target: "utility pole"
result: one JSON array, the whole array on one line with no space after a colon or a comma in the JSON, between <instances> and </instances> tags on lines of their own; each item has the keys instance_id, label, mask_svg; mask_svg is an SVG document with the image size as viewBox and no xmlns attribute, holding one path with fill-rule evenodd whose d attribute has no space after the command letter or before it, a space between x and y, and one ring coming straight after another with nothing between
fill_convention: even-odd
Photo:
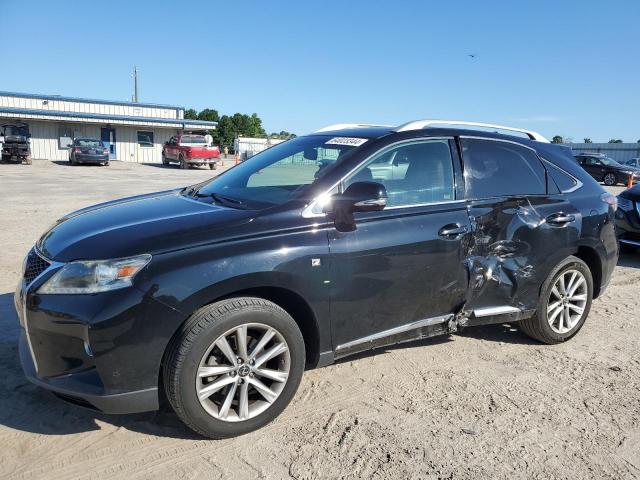
<instances>
[{"instance_id":1,"label":"utility pole","mask_svg":"<svg viewBox=\"0 0 640 480\"><path fill-rule=\"evenodd\" d=\"M138 79L137 66L134 65L134 91L133 102L136 103L138 102Z\"/></svg>"}]
</instances>

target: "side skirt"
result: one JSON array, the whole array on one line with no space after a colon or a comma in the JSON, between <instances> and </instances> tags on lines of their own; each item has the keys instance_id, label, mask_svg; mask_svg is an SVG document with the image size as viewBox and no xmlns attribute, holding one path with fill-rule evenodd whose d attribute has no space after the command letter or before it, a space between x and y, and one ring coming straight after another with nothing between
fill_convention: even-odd
<instances>
[{"instance_id":1,"label":"side skirt","mask_svg":"<svg viewBox=\"0 0 640 480\"><path fill-rule=\"evenodd\" d=\"M326 366L334 361L360 352L441 335L451 334L462 328L466 327L515 322L534 316L535 310L520 310L514 307L505 306L480 309L469 312L463 311L455 315L451 314L435 317L414 322L365 337L337 346L332 356L330 352L322 352L318 366Z\"/></svg>"}]
</instances>

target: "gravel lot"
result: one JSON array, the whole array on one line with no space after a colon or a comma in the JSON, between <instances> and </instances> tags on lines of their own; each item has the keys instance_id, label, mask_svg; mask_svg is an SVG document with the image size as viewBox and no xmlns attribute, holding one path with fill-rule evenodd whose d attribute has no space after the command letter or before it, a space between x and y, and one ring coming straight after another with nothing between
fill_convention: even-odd
<instances>
[{"instance_id":1,"label":"gravel lot","mask_svg":"<svg viewBox=\"0 0 640 480\"><path fill-rule=\"evenodd\" d=\"M170 412L107 417L67 405L28 383L21 374L16 347L18 328L12 298L23 257L48 224L69 211L113 198L191 184L210 177L215 172L114 163L109 167L77 167L37 161L33 166L0 165L1 204L0 217L0 369L0 475L1 479L140 478L448 478L640 478L640 260L640 254L622 256L608 291L594 303L589 320L574 340L559 346L541 346L512 328L500 325L466 330L462 334L412 343L352 358L338 364L306 373L294 401L276 421L260 431L235 439L214 442L193 436Z\"/></svg>"}]
</instances>

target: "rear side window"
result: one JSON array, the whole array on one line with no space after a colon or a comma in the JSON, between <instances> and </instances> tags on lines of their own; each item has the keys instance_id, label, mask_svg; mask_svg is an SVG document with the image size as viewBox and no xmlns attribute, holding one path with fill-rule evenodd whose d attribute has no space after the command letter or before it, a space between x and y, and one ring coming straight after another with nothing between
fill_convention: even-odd
<instances>
[{"instance_id":1,"label":"rear side window","mask_svg":"<svg viewBox=\"0 0 640 480\"><path fill-rule=\"evenodd\" d=\"M546 173L543 165L535 153L529 149L510 143L497 141L476 139L466 139L461 139L464 164L464 170L467 198L486 198L500 196L546 194Z\"/></svg>"},{"instance_id":2,"label":"rear side window","mask_svg":"<svg viewBox=\"0 0 640 480\"><path fill-rule=\"evenodd\" d=\"M561 192L565 193L574 190L578 184L578 180L563 170L551 163L545 160L546 165L549 175L553 180Z\"/></svg>"}]
</instances>

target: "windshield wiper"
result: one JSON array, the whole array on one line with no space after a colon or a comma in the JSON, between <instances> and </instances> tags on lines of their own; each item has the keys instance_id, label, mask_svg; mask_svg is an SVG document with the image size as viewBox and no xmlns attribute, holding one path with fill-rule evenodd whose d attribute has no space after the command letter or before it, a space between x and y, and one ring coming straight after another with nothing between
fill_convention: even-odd
<instances>
[{"instance_id":1,"label":"windshield wiper","mask_svg":"<svg viewBox=\"0 0 640 480\"><path fill-rule=\"evenodd\" d=\"M233 208L243 209L247 209L247 206L240 200L228 197L215 193L209 193L205 194L197 192L195 195L196 198L212 198L216 203Z\"/></svg>"}]
</instances>

